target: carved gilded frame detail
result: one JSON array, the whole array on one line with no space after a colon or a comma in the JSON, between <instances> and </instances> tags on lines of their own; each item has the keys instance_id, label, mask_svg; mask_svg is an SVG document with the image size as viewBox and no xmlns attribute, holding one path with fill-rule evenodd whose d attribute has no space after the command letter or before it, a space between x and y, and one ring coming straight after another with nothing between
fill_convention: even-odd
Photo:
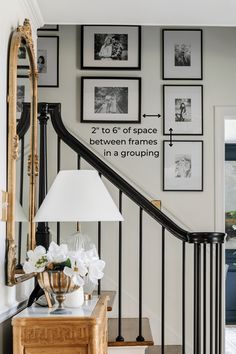
<instances>
[{"instance_id":1,"label":"carved gilded frame detail","mask_svg":"<svg viewBox=\"0 0 236 354\"><path fill-rule=\"evenodd\" d=\"M9 54L8 79L8 95L7 99L8 103L8 147L7 160L8 164L7 173L7 188L8 196L7 219L7 266L6 283L10 286L31 278L34 274L27 275L22 272L16 272L16 253L15 230L15 210L16 188L16 161L18 154L18 142L16 116L17 92L17 71L18 51L22 42L26 48L29 60L29 76L31 84L31 101L30 124L30 152L28 172L29 176L29 220L28 249L35 248L35 225L33 221L35 213L35 181L38 161L37 152L37 94L38 72L35 58L33 41L30 23L26 18L23 25L18 27L12 34L10 42Z\"/></svg>"}]
</instances>

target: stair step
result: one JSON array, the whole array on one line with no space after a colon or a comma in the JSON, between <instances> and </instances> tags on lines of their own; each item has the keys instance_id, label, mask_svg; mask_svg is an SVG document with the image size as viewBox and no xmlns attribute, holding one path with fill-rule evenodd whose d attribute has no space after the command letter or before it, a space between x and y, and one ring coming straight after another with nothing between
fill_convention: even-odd
<instances>
[{"instance_id":1,"label":"stair step","mask_svg":"<svg viewBox=\"0 0 236 354\"><path fill-rule=\"evenodd\" d=\"M138 334L139 323L138 318L122 318L122 336L124 337L124 341L115 341L118 334L118 318L108 318L108 346L112 347L117 346L151 346L154 344L150 327L149 320L148 318L143 318L143 336L145 340L141 342L137 342L136 338Z\"/></svg>"},{"instance_id":2,"label":"stair step","mask_svg":"<svg viewBox=\"0 0 236 354\"><path fill-rule=\"evenodd\" d=\"M108 303L107 306L107 311L112 311L113 306L116 294L116 291L112 291L104 290L102 292L101 290L101 295L104 295L109 297ZM93 295L98 295L97 291L95 291L94 290Z\"/></svg>"},{"instance_id":3,"label":"stair step","mask_svg":"<svg viewBox=\"0 0 236 354\"><path fill-rule=\"evenodd\" d=\"M167 345L166 344L164 353L167 354L182 354L182 346L178 345ZM161 346L157 345L150 347L146 349L145 354L161 354Z\"/></svg>"}]
</instances>

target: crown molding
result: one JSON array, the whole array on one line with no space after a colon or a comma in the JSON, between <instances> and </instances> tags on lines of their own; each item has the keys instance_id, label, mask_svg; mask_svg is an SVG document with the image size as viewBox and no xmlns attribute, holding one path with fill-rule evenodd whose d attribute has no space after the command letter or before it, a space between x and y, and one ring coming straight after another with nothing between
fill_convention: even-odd
<instances>
[{"instance_id":1,"label":"crown molding","mask_svg":"<svg viewBox=\"0 0 236 354\"><path fill-rule=\"evenodd\" d=\"M37 33L37 29L41 27L45 24L40 8L39 8L37 0L21 0L22 5L24 8L27 15L27 17L29 17L33 33Z\"/></svg>"}]
</instances>

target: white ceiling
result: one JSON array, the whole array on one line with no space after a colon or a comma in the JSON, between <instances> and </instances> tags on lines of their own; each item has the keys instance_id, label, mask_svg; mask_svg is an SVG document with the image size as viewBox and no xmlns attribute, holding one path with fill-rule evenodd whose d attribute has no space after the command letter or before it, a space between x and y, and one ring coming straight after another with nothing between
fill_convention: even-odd
<instances>
[{"instance_id":1,"label":"white ceiling","mask_svg":"<svg viewBox=\"0 0 236 354\"><path fill-rule=\"evenodd\" d=\"M45 24L132 24L149 25L172 26L236 26L236 0L115 0L32 0L37 3ZM236 142L236 120L228 121L225 127L225 142Z\"/></svg>"},{"instance_id":2,"label":"white ceiling","mask_svg":"<svg viewBox=\"0 0 236 354\"><path fill-rule=\"evenodd\" d=\"M128 24L155 25L168 26L166 25L195 26L236 26L236 0L115 0L37 0L40 9L45 23L52 24Z\"/></svg>"}]
</instances>

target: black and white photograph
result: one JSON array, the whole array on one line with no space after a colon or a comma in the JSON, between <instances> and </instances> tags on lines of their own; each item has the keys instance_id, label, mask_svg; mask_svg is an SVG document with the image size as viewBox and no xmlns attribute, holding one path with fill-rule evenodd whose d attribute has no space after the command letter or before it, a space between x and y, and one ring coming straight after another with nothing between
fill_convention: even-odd
<instances>
[{"instance_id":1,"label":"black and white photograph","mask_svg":"<svg viewBox=\"0 0 236 354\"><path fill-rule=\"evenodd\" d=\"M37 63L39 76L38 81L38 87L59 87L59 36L38 36L37 49Z\"/></svg>"},{"instance_id":2,"label":"black and white photograph","mask_svg":"<svg viewBox=\"0 0 236 354\"><path fill-rule=\"evenodd\" d=\"M170 135L170 129L172 129L172 135L203 135L203 102L202 98L203 94L203 85L163 85L163 135Z\"/></svg>"},{"instance_id":3,"label":"black and white photograph","mask_svg":"<svg viewBox=\"0 0 236 354\"><path fill-rule=\"evenodd\" d=\"M191 155L189 154L177 154L175 157L175 177L178 178L190 178L191 176Z\"/></svg>"},{"instance_id":4,"label":"black and white photograph","mask_svg":"<svg viewBox=\"0 0 236 354\"><path fill-rule=\"evenodd\" d=\"M81 54L82 52L81 65L82 69L125 70L139 70L141 66L141 30L140 26L93 26L88 25L82 26L81 33Z\"/></svg>"},{"instance_id":5,"label":"black and white photograph","mask_svg":"<svg viewBox=\"0 0 236 354\"><path fill-rule=\"evenodd\" d=\"M95 97L94 112L104 114L108 113L117 114L128 114L128 87L95 87Z\"/></svg>"},{"instance_id":6,"label":"black and white photograph","mask_svg":"<svg viewBox=\"0 0 236 354\"><path fill-rule=\"evenodd\" d=\"M18 59L26 59L26 47L24 46L20 46L18 52Z\"/></svg>"},{"instance_id":7,"label":"black and white photograph","mask_svg":"<svg viewBox=\"0 0 236 354\"><path fill-rule=\"evenodd\" d=\"M163 143L163 191L203 191L203 141L190 141L174 140L170 145L170 141L165 140Z\"/></svg>"},{"instance_id":8,"label":"black and white photograph","mask_svg":"<svg viewBox=\"0 0 236 354\"><path fill-rule=\"evenodd\" d=\"M29 67L29 61L28 59L27 50L25 46L21 45L18 50L18 57L17 66L23 68Z\"/></svg>"},{"instance_id":9,"label":"black and white photograph","mask_svg":"<svg viewBox=\"0 0 236 354\"><path fill-rule=\"evenodd\" d=\"M183 44L175 44L175 66L190 66L191 64L191 45Z\"/></svg>"},{"instance_id":10,"label":"black and white photograph","mask_svg":"<svg viewBox=\"0 0 236 354\"><path fill-rule=\"evenodd\" d=\"M101 60L105 59L114 60L123 60L127 61L128 59L128 34L105 34L95 33L94 36L95 36L94 41L94 60Z\"/></svg>"},{"instance_id":11,"label":"black and white photograph","mask_svg":"<svg viewBox=\"0 0 236 354\"><path fill-rule=\"evenodd\" d=\"M162 34L162 47L163 55L162 59L163 71L163 79L168 80L176 80L180 79L189 80L195 80L202 79L202 29L163 29Z\"/></svg>"},{"instance_id":12,"label":"black and white photograph","mask_svg":"<svg viewBox=\"0 0 236 354\"><path fill-rule=\"evenodd\" d=\"M39 50L38 49L37 65L38 69L38 73L47 73L47 50L43 49Z\"/></svg>"},{"instance_id":13,"label":"black and white photograph","mask_svg":"<svg viewBox=\"0 0 236 354\"><path fill-rule=\"evenodd\" d=\"M175 121L178 122L191 122L191 98L176 98L175 101Z\"/></svg>"},{"instance_id":14,"label":"black and white photograph","mask_svg":"<svg viewBox=\"0 0 236 354\"><path fill-rule=\"evenodd\" d=\"M81 122L88 123L92 122L109 123L140 123L141 117L141 78L99 77L82 77L81 88L82 97L81 98L82 105L81 106Z\"/></svg>"}]
</instances>

